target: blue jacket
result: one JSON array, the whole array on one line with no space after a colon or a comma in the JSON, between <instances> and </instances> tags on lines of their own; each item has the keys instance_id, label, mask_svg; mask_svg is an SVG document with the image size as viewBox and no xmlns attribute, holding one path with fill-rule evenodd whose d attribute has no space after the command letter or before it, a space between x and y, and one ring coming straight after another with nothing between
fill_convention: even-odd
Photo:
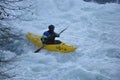
<instances>
[{"instance_id":1,"label":"blue jacket","mask_svg":"<svg viewBox=\"0 0 120 80\"><path fill-rule=\"evenodd\" d=\"M59 34L58 34L54 32L51 33L50 31L45 31L43 34L42 38L41 39L43 43L48 44L46 43L50 44L48 43L54 43L55 39L55 37L59 37Z\"/></svg>"}]
</instances>

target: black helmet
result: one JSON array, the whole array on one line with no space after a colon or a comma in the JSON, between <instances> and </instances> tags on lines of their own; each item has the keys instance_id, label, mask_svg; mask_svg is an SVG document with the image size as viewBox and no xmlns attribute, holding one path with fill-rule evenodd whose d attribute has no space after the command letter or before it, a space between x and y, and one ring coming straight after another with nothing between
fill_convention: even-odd
<instances>
[{"instance_id":1,"label":"black helmet","mask_svg":"<svg viewBox=\"0 0 120 80\"><path fill-rule=\"evenodd\" d=\"M55 28L54 25L49 25L48 28L50 29L54 29Z\"/></svg>"}]
</instances>

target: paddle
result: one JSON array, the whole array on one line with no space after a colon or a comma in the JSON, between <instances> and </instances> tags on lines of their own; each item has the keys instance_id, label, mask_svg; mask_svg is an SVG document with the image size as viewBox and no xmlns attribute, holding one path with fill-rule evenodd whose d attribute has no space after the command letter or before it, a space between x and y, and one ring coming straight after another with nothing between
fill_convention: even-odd
<instances>
[{"instance_id":1,"label":"paddle","mask_svg":"<svg viewBox=\"0 0 120 80\"><path fill-rule=\"evenodd\" d=\"M39 48L35 51L33 52L35 53L39 52L43 47L44 49L44 44L43 46Z\"/></svg>"},{"instance_id":2,"label":"paddle","mask_svg":"<svg viewBox=\"0 0 120 80\"><path fill-rule=\"evenodd\" d=\"M45 44L43 44L43 46L39 48L35 51L33 52L35 53L39 52L43 47L44 49ZM65 31L68 27L66 27L66 28L62 30L59 34L59 35Z\"/></svg>"},{"instance_id":3,"label":"paddle","mask_svg":"<svg viewBox=\"0 0 120 80\"><path fill-rule=\"evenodd\" d=\"M59 35L65 31L68 27L66 27L66 28L62 30L59 34Z\"/></svg>"}]
</instances>

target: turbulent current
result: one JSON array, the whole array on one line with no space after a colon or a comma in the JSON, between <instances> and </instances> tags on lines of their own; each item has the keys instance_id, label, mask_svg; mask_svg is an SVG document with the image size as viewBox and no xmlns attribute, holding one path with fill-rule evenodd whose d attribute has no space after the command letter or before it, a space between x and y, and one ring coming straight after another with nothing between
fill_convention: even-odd
<instances>
[{"instance_id":1,"label":"turbulent current","mask_svg":"<svg viewBox=\"0 0 120 80\"><path fill-rule=\"evenodd\" d=\"M59 33L60 31L68 26L69 26L67 30L61 34L59 40L75 46L77 47L76 51L68 54L65 54L57 52L52 52L42 49L38 54L32 53L38 48L34 46L31 43L27 42L29 44L24 48L25 52L25 53L18 57L17 56L16 63L17 65L13 71L18 74L14 77L10 79L13 80L120 80L120 5L115 3L109 3L103 4L91 3L85 2L81 0L33 0L33 4L35 4L31 7L31 11L35 14L31 15L24 15L23 20L24 18L24 21L20 21L18 20L13 24L24 31L24 33L31 32L35 34L42 35L42 33L48 29L48 25L52 24L55 25L55 31Z\"/></svg>"}]
</instances>

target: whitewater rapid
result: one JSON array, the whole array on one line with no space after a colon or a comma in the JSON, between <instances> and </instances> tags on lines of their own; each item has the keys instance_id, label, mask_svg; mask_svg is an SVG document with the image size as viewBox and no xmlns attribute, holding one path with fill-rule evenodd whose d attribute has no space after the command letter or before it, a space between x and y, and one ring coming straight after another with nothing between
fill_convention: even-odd
<instances>
[{"instance_id":1,"label":"whitewater rapid","mask_svg":"<svg viewBox=\"0 0 120 80\"><path fill-rule=\"evenodd\" d=\"M120 5L115 3L105 4L88 3L80 0L34 0L33 3L34 4L31 8L31 11L35 14L31 15L23 15L25 16L21 19L24 19L24 21L16 20L14 24L17 28L22 29L24 33L30 32L35 34L42 35L43 32L46 31L49 24L52 24L56 26L55 29L56 32L59 32L66 27L69 26L69 27L65 32L61 34L59 39L64 42L68 43L77 47L77 50L68 54L64 54L56 52L52 52L44 50L42 50L38 53L36 54L32 52L38 48L34 46L31 43L27 42L29 44L24 48L25 52L21 56L17 57L16 62L17 65L13 71L17 73L16 77L11 78L10 80L120 80Z\"/></svg>"}]
</instances>

